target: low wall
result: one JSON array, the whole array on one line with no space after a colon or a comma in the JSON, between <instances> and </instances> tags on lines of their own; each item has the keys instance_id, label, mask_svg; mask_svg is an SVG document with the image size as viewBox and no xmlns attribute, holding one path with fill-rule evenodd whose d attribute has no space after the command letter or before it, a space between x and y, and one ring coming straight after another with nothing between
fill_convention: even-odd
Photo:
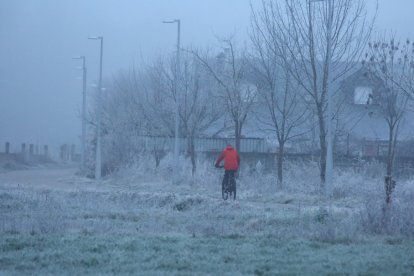
<instances>
[{"instance_id":1,"label":"low wall","mask_svg":"<svg viewBox=\"0 0 414 276\"><path fill-rule=\"evenodd\" d=\"M37 163L50 162L49 153L49 148L46 144L42 147L36 146L38 145L22 143L20 148L20 152L12 152L10 143L6 142L4 147L4 151L0 153L0 163L3 164L10 162L25 163Z\"/></svg>"}]
</instances>

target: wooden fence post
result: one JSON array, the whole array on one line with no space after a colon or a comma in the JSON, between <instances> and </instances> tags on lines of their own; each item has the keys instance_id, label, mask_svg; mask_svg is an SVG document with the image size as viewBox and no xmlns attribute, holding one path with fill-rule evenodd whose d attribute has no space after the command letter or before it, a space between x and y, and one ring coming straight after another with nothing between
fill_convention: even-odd
<instances>
[{"instance_id":1,"label":"wooden fence post","mask_svg":"<svg viewBox=\"0 0 414 276\"><path fill-rule=\"evenodd\" d=\"M48 145L44 145L44 156L47 157L48 157Z\"/></svg>"}]
</instances>

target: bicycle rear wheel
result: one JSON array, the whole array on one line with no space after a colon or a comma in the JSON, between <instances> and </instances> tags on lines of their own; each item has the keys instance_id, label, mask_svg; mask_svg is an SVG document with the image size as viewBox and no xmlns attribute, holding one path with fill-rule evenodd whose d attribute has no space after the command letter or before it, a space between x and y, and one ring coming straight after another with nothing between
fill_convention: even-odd
<instances>
[{"instance_id":1,"label":"bicycle rear wheel","mask_svg":"<svg viewBox=\"0 0 414 276\"><path fill-rule=\"evenodd\" d=\"M222 185L222 196L224 200L227 200L228 196L228 191L227 187L223 184Z\"/></svg>"}]
</instances>

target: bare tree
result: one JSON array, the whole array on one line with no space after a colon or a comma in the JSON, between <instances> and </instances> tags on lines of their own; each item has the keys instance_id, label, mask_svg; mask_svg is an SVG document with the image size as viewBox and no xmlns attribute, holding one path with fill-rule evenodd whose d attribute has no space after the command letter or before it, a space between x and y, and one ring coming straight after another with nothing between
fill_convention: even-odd
<instances>
[{"instance_id":1,"label":"bare tree","mask_svg":"<svg viewBox=\"0 0 414 276\"><path fill-rule=\"evenodd\" d=\"M383 88L376 98L374 96L373 101L378 104L381 114L387 123L389 136L388 140L387 161L385 181L386 203L391 203L391 199L392 193L395 188L396 183L393 179L393 168L395 156L396 145L398 140L399 128L407 107L409 96L413 96L410 86L412 77L413 68L413 51L410 58L409 54L410 45L409 41L402 45L391 38L389 42L385 39L381 39L375 42L369 44L369 49L366 58L363 62L369 73L369 77L378 83L379 82Z\"/></svg>"},{"instance_id":2,"label":"bare tree","mask_svg":"<svg viewBox=\"0 0 414 276\"><path fill-rule=\"evenodd\" d=\"M175 65L175 60L169 57L165 58L160 56L152 65L146 69L148 76L148 80L145 84L145 97L143 109L144 110L145 118L148 123L149 129L152 129L151 133L155 132L162 136L174 137L175 133L174 123L175 105L178 100L177 92L174 87L175 77L174 79Z\"/></svg>"},{"instance_id":3,"label":"bare tree","mask_svg":"<svg viewBox=\"0 0 414 276\"><path fill-rule=\"evenodd\" d=\"M390 39L381 38L374 42L369 43L369 50L366 54L362 64L368 68L370 72L375 72L376 76L385 82L391 84L402 92L407 94L414 101L414 42L412 42L408 39L404 42L396 41L394 35Z\"/></svg>"},{"instance_id":4,"label":"bare tree","mask_svg":"<svg viewBox=\"0 0 414 276\"><path fill-rule=\"evenodd\" d=\"M157 145L145 147L144 136L170 136L173 134L171 116L170 100L165 97L164 88L161 83L156 81L156 62L153 66L149 66L138 70L134 67L130 70L121 72L113 78L113 80L106 85L107 89L102 92L102 139L104 167L111 169L123 164L136 161L140 155L145 152L150 153L154 156L156 167L159 165L160 159L163 155L163 150Z\"/></svg>"},{"instance_id":5,"label":"bare tree","mask_svg":"<svg viewBox=\"0 0 414 276\"><path fill-rule=\"evenodd\" d=\"M251 65L257 74L256 84L261 100L260 102L266 106L266 113L260 112L257 117L260 123L270 129L276 136L278 142L277 165L278 184L279 188L283 189L283 163L285 152L285 145L291 140L303 134L303 129L299 129L306 121L308 113L303 101L300 100L302 95L298 92L300 88L296 80L293 78L286 62L272 47L276 42L269 43L272 38L267 32L267 22L263 21L263 17L259 18L256 13L252 10L252 26L251 39L253 46L253 56L251 60ZM280 48L286 51L286 48Z\"/></svg>"},{"instance_id":6,"label":"bare tree","mask_svg":"<svg viewBox=\"0 0 414 276\"><path fill-rule=\"evenodd\" d=\"M114 159L110 163L123 163L130 162L143 151L149 151L154 157L157 168L164 153L163 148L167 141L161 137L174 137L174 120L175 104L179 102L180 132L183 138L187 138L188 145L187 151L191 159L193 175L196 170L196 160L195 139L206 134L207 130L221 117L222 111L217 103L218 99L212 95L213 92L209 84L211 80L201 64L192 54L186 52L182 58L178 91L175 87L175 59L160 57L153 63L138 70L134 68L127 72L122 72L113 79L111 87L103 94L103 131L106 141L104 145L108 158ZM148 137L155 137L147 145Z\"/></svg>"},{"instance_id":7,"label":"bare tree","mask_svg":"<svg viewBox=\"0 0 414 276\"><path fill-rule=\"evenodd\" d=\"M110 82L106 86L106 90L102 91L101 103L102 117L102 136L103 157L104 163L117 165L132 161L139 153L137 147L135 147L135 141L137 136L142 135L143 130L141 110L136 107L135 101L137 97L136 85L138 81L131 76L136 76L134 68L127 72L122 72Z\"/></svg>"},{"instance_id":8,"label":"bare tree","mask_svg":"<svg viewBox=\"0 0 414 276\"><path fill-rule=\"evenodd\" d=\"M166 92L170 94L174 100L179 102L179 112L181 133L187 138L187 151L192 163L192 175L196 170L196 159L195 138L206 135L206 131L222 117L222 111L210 86L210 78L207 77L207 73L200 62L188 50L182 54L180 67L180 75L178 87L179 95L175 95L173 70L167 70L174 67L175 60L171 59L170 66L164 67L162 71L163 80L168 88Z\"/></svg>"},{"instance_id":9,"label":"bare tree","mask_svg":"<svg viewBox=\"0 0 414 276\"><path fill-rule=\"evenodd\" d=\"M255 101L257 93L252 84L248 79L249 69L249 64L246 57L236 48L233 37L221 40L221 44L224 52L218 65L211 62L211 57L201 55L196 51L191 51L194 55L204 66L206 70L215 80L218 84L219 88L219 96L224 104L224 110L230 118L233 124L236 148L240 153L240 143L242 136L243 127Z\"/></svg>"},{"instance_id":10,"label":"bare tree","mask_svg":"<svg viewBox=\"0 0 414 276\"><path fill-rule=\"evenodd\" d=\"M370 35L372 25L367 20L365 5L366 0L338 0L332 1L333 7L330 11L328 1L296 0L286 0L282 2L273 0L262 0L262 7L255 15L256 21L260 23L262 35L269 47L277 55L284 59L284 63L292 75L302 88L309 96L313 103L313 108L318 120L320 155L320 168L321 188L324 189L326 164L327 142L326 135L327 105L328 85L331 91L335 83L353 69L356 61L358 61Z\"/></svg>"}]
</instances>

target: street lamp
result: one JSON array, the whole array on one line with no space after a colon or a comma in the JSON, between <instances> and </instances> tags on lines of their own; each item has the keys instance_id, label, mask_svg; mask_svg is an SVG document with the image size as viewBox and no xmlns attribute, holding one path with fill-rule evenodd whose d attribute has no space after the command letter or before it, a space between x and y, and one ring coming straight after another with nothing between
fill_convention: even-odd
<instances>
[{"instance_id":1,"label":"street lamp","mask_svg":"<svg viewBox=\"0 0 414 276\"><path fill-rule=\"evenodd\" d=\"M97 37L90 37L87 39L96 40L100 40L100 60L99 81L98 85L97 106L97 127L96 150L96 154L95 175L95 180L100 180L101 176L101 99L102 77L102 71L103 49L103 39L102 35Z\"/></svg>"},{"instance_id":2,"label":"street lamp","mask_svg":"<svg viewBox=\"0 0 414 276\"><path fill-rule=\"evenodd\" d=\"M83 81L83 90L82 95L83 93L82 110L82 149L81 162L82 169L83 173L85 170L85 166L86 138L86 87L86 77L87 75L86 60L85 56L81 56L77 57L73 57L73 59L78 59L82 60Z\"/></svg>"},{"instance_id":3,"label":"street lamp","mask_svg":"<svg viewBox=\"0 0 414 276\"><path fill-rule=\"evenodd\" d=\"M167 21L163 21L164 24L173 24L177 23L177 40L176 59L174 87L176 97L175 116L175 141L174 145L175 175L178 180L179 157L179 91L178 86L180 66L180 19L174 19L176 20Z\"/></svg>"},{"instance_id":4,"label":"street lamp","mask_svg":"<svg viewBox=\"0 0 414 276\"><path fill-rule=\"evenodd\" d=\"M331 84L332 79L331 72L328 71L327 93L328 93L328 140L327 157L326 176L327 190L332 189L333 179L333 136L332 115L333 117L332 108L332 91L333 93L332 87L329 91ZM332 44L332 30L334 10L333 9L333 0L328 0L328 10L329 14L327 26L328 31L327 46L327 55L328 70L330 70L331 66Z\"/></svg>"},{"instance_id":5,"label":"street lamp","mask_svg":"<svg viewBox=\"0 0 414 276\"><path fill-rule=\"evenodd\" d=\"M311 0L311 2L315 2L328 1L328 9L327 34L327 70L328 76L326 89L327 91L327 112L328 110L327 119L327 127L328 131L327 136L328 143L327 148L326 159L325 182L325 194L328 188L331 189L333 181L333 149L332 116L332 90L329 89L332 79L330 69L331 65L332 45L332 35L333 21L334 9L333 0Z\"/></svg>"}]
</instances>

